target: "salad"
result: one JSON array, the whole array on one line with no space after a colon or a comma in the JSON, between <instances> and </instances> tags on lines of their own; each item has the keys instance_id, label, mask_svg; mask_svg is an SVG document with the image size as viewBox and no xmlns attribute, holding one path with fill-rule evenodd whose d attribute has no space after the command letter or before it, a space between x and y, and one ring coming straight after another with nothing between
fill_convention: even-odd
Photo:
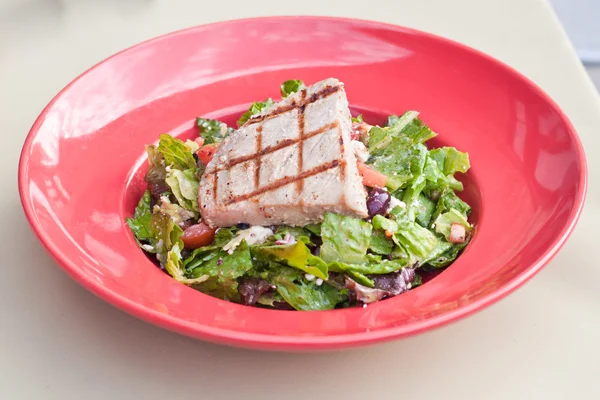
<instances>
[{"instance_id":1,"label":"salad","mask_svg":"<svg viewBox=\"0 0 600 400\"><path fill-rule=\"evenodd\" d=\"M236 130L217 120L196 118L197 137L184 141L166 134L160 134L158 144L145 146L148 156L147 187L132 216L126 221L140 247L163 270L175 280L214 297L250 306L295 310L325 310L365 305L402 294L420 285L423 273L448 267L469 243L473 227L468 220L472 208L456 195L464 186L456 177L456 173L466 173L470 167L468 154L451 147L428 148L425 143L437 135L412 111L390 116L382 126L368 124L360 115L351 118L342 83L331 79L307 87L301 80L288 80L281 85L282 100L277 103L270 99L254 103L238 120ZM313 158L317 164L330 155L332 146L301 147L314 137L321 143L334 135L340 149L328 164L323 163L311 169L301 167ZM300 127L299 138L281 139L292 125ZM269 155L276 166L263 176ZM256 148L248 149L242 143L258 143ZM279 153L287 149L286 158L277 158ZM286 196L294 190L302 197ZM320 120L332 115L333 122ZM300 165L295 161L300 151Z\"/></svg>"}]
</instances>

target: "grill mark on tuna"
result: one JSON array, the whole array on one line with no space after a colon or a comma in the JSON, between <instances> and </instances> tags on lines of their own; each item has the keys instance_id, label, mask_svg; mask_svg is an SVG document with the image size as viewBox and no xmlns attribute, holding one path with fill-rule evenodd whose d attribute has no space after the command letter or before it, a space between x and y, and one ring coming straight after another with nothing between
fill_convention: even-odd
<instances>
[{"instance_id":1,"label":"grill mark on tuna","mask_svg":"<svg viewBox=\"0 0 600 400\"><path fill-rule=\"evenodd\" d=\"M244 125L245 126L264 121L275 117L279 115L292 110L300 107L305 106L318 100L327 97L332 94L335 93L342 88L339 86L327 86L318 92L314 93L307 99L303 97L301 103L296 103L295 99L289 104L280 106L276 108L271 110L266 114L250 118ZM306 93L306 89L304 89L304 93Z\"/></svg>"},{"instance_id":2,"label":"grill mark on tuna","mask_svg":"<svg viewBox=\"0 0 600 400\"><path fill-rule=\"evenodd\" d=\"M298 139L287 139L283 140L276 145L267 147L258 152L257 153L232 159L228 161L227 165L221 168L216 168L214 172L217 172L225 169L229 169L234 166L240 163L258 158L284 148L294 145L319 134L326 132L339 126L338 120L336 122L325 125L322 127L309 133L303 135L303 137Z\"/></svg>"},{"instance_id":3,"label":"grill mark on tuna","mask_svg":"<svg viewBox=\"0 0 600 400\"><path fill-rule=\"evenodd\" d=\"M340 147L340 158L344 160L345 150L344 142L342 134L342 129L340 125L338 125L338 135ZM345 185L345 166L344 168L340 168L340 179L343 185L344 183Z\"/></svg>"},{"instance_id":4,"label":"grill mark on tuna","mask_svg":"<svg viewBox=\"0 0 600 400\"><path fill-rule=\"evenodd\" d=\"M260 185L261 159L261 157L256 157L255 166L255 172L254 181L255 189L259 189ZM262 150L262 134L263 126L258 126L256 132L257 132L256 137L256 149L255 153L259 154Z\"/></svg>"},{"instance_id":5,"label":"grill mark on tuna","mask_svg":"<svg viewBox=\"0 0 600 400\"><path fill-rule=\"evenodd\" d=\"M218 179L218 172L220 171L215 171L214 174L214 183L213 198L213 202L216 204L218 196L217 197Z\"/></svg>"},{"instance_id":6,"label":"grill mark on tuna","mask_svg":"<svg viewBox=\"0 0 600 400\"><path fill-rule=\"evenodd\" d=\"M303 152L304 144L305 114L306 105L303 104L299 107L298 112L299 145L298 148L298 164L297 171L299 175L302 172L303 168ZM302 178L296 182L296 188L298 199L302 203L301 195L303 191L304 182ZM308 90L304 89L301 92L301 103L304 103L305 98Z\"/></svg>"},{"instance_id":7,"label":"grill mark on tuna","mask_svg":"<svg viewBox=\"0 0 600 400\"><path fill-rule=\"evenodd\" d=\"M303 171L296 176L292 176L281 179L255 191L237 196L226 200L224 205L229 205L246 200L265 193L295 182L299 180L303 180L307 178L318 174L339 166L341 169L345 168L345 160L334 160L316 167L307 171Z\"/></svg>"}]
</instances>

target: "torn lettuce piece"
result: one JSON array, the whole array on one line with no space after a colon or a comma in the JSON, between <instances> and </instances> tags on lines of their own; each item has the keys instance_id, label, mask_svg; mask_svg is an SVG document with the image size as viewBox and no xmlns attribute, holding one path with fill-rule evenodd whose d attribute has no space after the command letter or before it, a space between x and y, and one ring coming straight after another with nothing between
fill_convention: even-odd
<instances>
[{"instance_id":1,"label":"torn lettuce piece","mask_svg":"<svg viewBox=\"0 0 600 400\"><path fill-rule=\"evenodd\" d=\"M321 236L321 224L309 224L305 226L304 225L304 229L308 230L308 231L317 236Z\"/></svg>"},{"instance_id":2,"label":"torn lettuce piece","mask_svg":"<svg viewBox=\"0 0 600 400\"><path fill-rule=\"evenodd\" d=\"M392 124L387 127L374 127L369 131L368 149L371 156L368 163L387 177L386 185L392 192L404 186L422 174L428 152L423 143L437 135L417 117L418 113L414 111L409 111L400 117L391 119ZM413 190L415 198L422 189L423 182L418 182L418 190Z\"/></svg>"},{"instance_id":3,"label":"torn lettuce piece","mask_svg":"<svg viewBox=\"0 0 600 400\"><path fill-rule=\"evenodd\" d=\"M446 240L450 240L451 225L455 224L460 224L465 228L467 236L470 233L471 227L466 217L454 208L451 208L450 210L438 216L434 222L436 232L444 236Z\"/></svg>"},{"instance_id":4,"label":"torn lettuce piece","mask_svg":"<svg viewBox=\"0 0 600 400\"><path fill-rule=\"evenodd\" d=\"M215 238L212 244L221 247L225 246L228 243L236 236L238 229L234 227L228 228L220 228L215 232Z\"/></svg>"},{"instance_id":5,"label":"torn lettuce piece","mask_svg":"<svg viewBox=\"0 0 600 400\"><path fill-rule=\"evenodd\" d=\"M374 253L382 255L387 255L392 252L394 245L392 239L387 237L384 231L375 229L373 232L370 241L369 250Z\"/></svg>"},{"instance_id":6,"label":"torn lettuce piece","mask_svg":"<svg viewBox=\"0 0 600 400\"><path fill-rule=\"evenodd\" d=\"M210 295L226 300L239 301L238 284L237 278L242 276L252 269L252 260L248 244L244 241L230 254L220 249L218 249L216 256L209 257L199 265L194 268L188 273L191 279L200 279L203 281L193 285L194 288Z\"/></svg>"},{"instance_id":7,"label":"torn lettuce piece","mask_svg":"<svg viewBox=\"0 0 600 400\"><path fill-rule=\"evenodd\" d=\"M399 136L408 139L408 143L413 144L423 143L438 135L434 132L418 118L419 113L415 111L408 111L396 120L391 126L390 124L388 133L393 136Z\"/></svg>"},{"instance_id":8,"label":"torn lettuce piece","mask_svg":"<svg viewBox=\"0 0 600 400\"><path fill-rule=\"evenodd\" d=\"M432 217L432 221L435 221L439 215L451 209L455 209L460 213L467 217L471 214L471 207L465 202L458 197L454 191L449 188L445 188L439 195L438 201L434 213Z\"/></svg>"},{"instance_id":9,"label":"torn lettuce piece","mask_svg":"<svg viewBox=\"0 0 600 400\"><path fill-rule=\"evenodd\" d=\"M436 203L429 199L430 198L421 193L415 201L411 204L412 210L415 216L415 221L420 225L425 228L429 228L434 213L436 208Z\"/></svg>"},{"instance_id":10,"label":"torn lettuce piece","mask_svg":"<svg viewBox=\"0 0 600 400\"><path fill-rule=\"evenodd\" d=\"M327 264L319 257L312 255L304 240L299 240L297 243L285 245L267 246L260 247L260 251L274 257L276 261L297 269L301 270L316 277L324 280L328 280L328 271Z\"/></svg>"},{"instance_id":11,"label":"torn lettuce piece","mask_svg":"<svg viewBox=\"0 0 600 400\"><path fill-rule=\"evenodd\" d=\"M367 222L360 219L338 214L327 212L321 225L321 235L323 243L320 249L320 257L326 262L336 261L359 264L366 261L366 253L369 247L372 233L372 226Z\"/></svg>"},{"instance_id":12,"label":"torn lettuce piece","mask_svg":"<svg viewBox=\"0 0 600 400\"><path fill-rule=\"evenodd\" d=\"M408 221L401 224L399 231L395 233L393 237L395 242L399 245L401 244L407 251L416 257L417 261L421 261L426 258L429 253L434 249L438 241L435 235L427 229L412 221Z\"/></svg>"},{"instance_id":13,"label":"torn lettuce piece","mask_svg":"<svg viewBox=\"0 0 600 400\"><path fill-rule=\"evenodd\" d=\"M455 147L442 147L433 149L430 152L430 156L437 164L444 175L450 175L457 172L466 173L470 167L470 163L468 153L458 151Z\"/></svg>"},{"instance_id":14,"label":"torn lettuce piece","mask_svg":"<svg viewBox=\"0 0 600 400\"><path fill-rule=\"evenodd\" d=\"M241 126L249 119L254 115L259 113L265 110L274 104L273 99L269 98L261 102L256 102L251 105L248 111L243 114L237 122L238 126Z\"/></svg>"},{"instance_id":15,"label":"torn lettuce piece","mask_svg":"<svg viewBox=\"0 0 600 400\"><path fill-rule=\"evenodd\" d=\"M285 238L288 233L292 236L297 240L302 237L306 238L306 243L309 244L310 242L310 238L312 235L310 231L304 228L300 227L293 227L285 225L281 225L276 229L274 237L275 240L281 240L285 239Z\"/></svg>"},{"instance_id":16,"label":"torn lettuce piece","mask_svg":"<svg viewBox=\"0 0 600 400\"><path fill-rule=\"evenodd\" d=\"M400 117L396 115L390 115L387 120L386 127L392 126L393 125L397 122Z\"/></svg>"},{"instance_id":17,"label":"torn lettuce piece","mask_svg":"<svg viewBox=\"0 0 600 400\"><path fill-rule=\"evenodd\" d=\"M149 190L146 190L140 199L136 207L132 218L127 218L126 222L132 231L140 246L142 242L146 242L153 237L152 233L150 231L149 226L152 215L150 210L151 204L151 196Z\"/></svg>"},{"instance_id":18,"label":"torn lettuce piece","mask_svg":"<svg viewBox=\"0 0 600 400\"><path fill-rule=\"evenodd\" d=\"M193 212L196 217L199 215L199 210L197 194L198 193L199 183L196 179L195 174L195 168L191 169L183 170L176 169L172 169L167 173L166 182L169 186L179 205L188 210Z\"/></svg>"},{"instance_id":19,"label":"torn lettuce piece","mask_svg":"<svg viewBox=\"0 0 600 400\"><path fill-rule=\"evenodd\" d=\"M337 261L333 261L326 265L330 272L336 272L343 273L349 276L357 282L361 284L369 287L373 287L373 280L368 278L366 275L359 271L353 269L352 265Z\"/></svg>"},{"instance_id":20,"label":"torn lettuce piece","mask_svg":"<svg viewBox=\"0 0 600 400\"><path fill-rule=\"evenodd\" d=\"M150 244L158 254L158 258L162 266L164 267L166 260L166 255L176 243L179 244L179 248L183 250L183 245L181 238L183 231L174 221L171 216L160 211L156 211L151 215L149 226L149 231L152 237Z\"/></svg>"},{"instance_id":21,"label":"torn lettuce piece","mask_svg":"<svg viewBox=\"0 0 600 400\"><path fill-rule=\"evenodd\" d=\"M387 231L390 233L395 233L398 229L398 224L396 221L387 218L380 215L375 215L372 219L372 224L375 229L380 230Z\"/></svg>"},{"instance_id":22,"label":"torn lettuce piece","mask_svg":"<svg viewBox=\"0 0 600 400\"><path fill-rule=\"evenodd\" d=\"M337 262L330 263L328 266L332 272L350 272L359 273L365 275L374 275L385 274L397 271L409 265L395 260L381 260L380 262L361 264L349 264Z\"/></svg>"},{"instance_id":23,"label":"torn lettuce piece","mask_svg":"<svg viewBox=\"0 0 600 400\"><path fill-rule=\"evenodd\" d=\"M409 219L409 213L404 209L397 207L397 213L394 214L395 220L388 219L379 215L374 217L372 221L373 225L376 229L383 229L393 234L393 240L398 245L400 253L396 253L397 258L403 258L402 254L403 250L408 253L408 257L411 262L409 265L417 261L422 261L435 247L438 240L432 232L413 221Z\"/></svg>"},{"instance_id":24,"label":"torn lettuce piece","mask_svg":"<svg viewBox=\"0 0 600 400\"><path fill-rule=\"evenodd\" d=\"M352 117L351 120L354 123L360 123L364 122L363 119L363 118L362 114L360 114L356 117Z\"/></svg>"},{"instance_id":25,"label":"torn lettuce piece","mask_svg":"<svg viewBox=\"0 0 600 400\"><path fill-rule=\"evenodd\" d=\"M386 176L386 185L391 192L395 191L409 182L422 173L427 155L427 148L421 144L407 147L402 138L392 138L388 143L384 144L382 149L372 152L368 162L368 164ZM377 130L373 127L370 134ZM392 136L386 136L388 139ZM368 150L371 151L371 146Z\"/></svg>"},{"instance_id":26,"label":"torn lettuce piece","mask_svg":"<svg viewBox=\"0 0 600 400\"><path fill-rule=\"evenodd\" d=\"M176 280L181 283L188 285L198 284L204 282L209 279L209 275L204 275L200 276L190 279L185 276L185 270L183 266L181 255L181 249L179 243L175 243L171 249L167 254L166 258L165 267L166 271Z\"/></svg>"},{"instance_id":27,"label":"torn lettuce piece","mask_svg":"<svg viewBox=\"0 0 600 400\"><path fill-rule=\"evenodd\" d=\"M434 268L442 268L446 267L456 260L456 259L460 254L463 249L467 246L470 240L470 237L467 237L467 239L464 243L456 244L451 245L451 247L441 254L431 258L432 259L427 260L427 265L428 265Z\"/></svg>"},{"instance_id":28,"label":"torn lettuce piece","mask_svg":"<svg viewBox=\"0 0 600 400\"><path fill-rule=\"evenodd\" d=\"M281 94L282 98L285 98L292 94L297 92L305 88L305 86L302 80L287 80L281 84L280 89Z\"/></svg>"},{"instance_id":29,"label":"torn lettuce piece","mask_svg":"<svg viewBox=\"0 0 600 400\"><path fill-rule=\"evenodd\" d=\"M229 127L224 123L220 121L216 120L202 118L198 117L196 120L196 125L199 129L199 134L203 139L205 144L219 143L226 137L231 134L234 130L233 128Z\"/></svg>"},{"instance_id":30,"label":"torn lettuce piece","mask_svg":"<svg viewBox=\"0 0 600 400\"><path fill-rule=\"evenodd\" d=\"M336 305L346 300L346 296L340 291L325 282L319 287L314 281L308 282L304 278L302 272L292 268L282 267L278 274L273 278L272 283L277 286L276 292L289 304L295 309L300 311L327 310L335 308Z\"/></svg>"},{"instance_id":31,"label":"torn lettuce piece","mask_svg":"<svg viewBox=\"0 0 600 400\"><path fill-rule=\"evenodd\" d=\"M162 155L166 166L176 169L182 170L193 169L197 168L197 164L189 147L182 141L167 134L161 134L157 149Z\"/></svg>"}]
</instances>

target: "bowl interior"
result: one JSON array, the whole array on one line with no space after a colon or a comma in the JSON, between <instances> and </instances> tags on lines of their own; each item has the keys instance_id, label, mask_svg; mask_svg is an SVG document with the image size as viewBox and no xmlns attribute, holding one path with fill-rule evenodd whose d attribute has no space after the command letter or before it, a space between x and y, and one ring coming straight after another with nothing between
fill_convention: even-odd
<instances>
[{"instance_id":1,"label":"bowl interior","mask_svg":"<svg viewBox=\"0 0 600 400\"><path fill-rule=\"evenodd\" d=\"M465 315L503 296L537 272L560 246L572 228L582 206L585 183L585 166L580 144L569 122L551 100L530 82L503 65L466 47L420 32L371 22L325 18L272 18L228 22L191 29L150 41L120 53L91 69L60 93L37 120L25 144L20 167L20 188L25 211L41 241L68 272L96 294L142 318L189 335L232 344L274 348L316 348L352 345L415 333ZM477 228L472 241L460 258L432 281L408 293L365 308L306 313L262 310L220 301L179 284L157 269L140 251L124 223L143 190L144 144L156 142L161 131L185 137L193 135L193 121L196 116L223 118L231 124L252 101L278 96L279 84L286 79L302 79L308 83L334 76L344 82L353 111L363 113L369 122L382 122L385 116L418 109L423 120L440 135L431 145L451 145L470 154L472 170L462 178L466 186L462 196L472 204Z\"/></svg>"}]
</instances>

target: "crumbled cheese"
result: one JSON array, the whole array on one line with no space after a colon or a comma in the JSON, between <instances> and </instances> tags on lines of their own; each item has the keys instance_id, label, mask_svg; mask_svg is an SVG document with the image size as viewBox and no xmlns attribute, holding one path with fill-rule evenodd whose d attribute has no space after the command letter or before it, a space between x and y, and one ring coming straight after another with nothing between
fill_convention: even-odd
<instances>
[{"instance_id":1,"label":"crumbled cheese","mask_svg":"<svg viewBox=\"0 0 600 400\"><path fill-rule=\"evenodd\" d=\"M154 247L148 244L142 244L141 247L143 250L150 252L154 251Z\"/></svg>"},{"instance_id":2,"label":"crumbled cheese","mask_svg":"<svg viewBox=\"0 0 600 400\"><path fill-rule=\"evenodd\" d=\"M386 212L387 213L391 212L394 208L398 206L402 208L404 208L406 207L406 203L402 202L404 201L399 200L393 196L390 196L390 202L388 208Z\"/></svg>"},{"instance_id":3,"label":"crumbled cheese","mask_svg":"<svg viewBox=\"0 0 600 400\"><path fill-rule=\"evenodd\" d=\"M310 281L314 280L315 278L315 276L311 274L306 273L305 275L304 275L307 280Z\"/></svg>"},{"instance_id":4,"label":"crumbled cheese","mask_svg":"<svg viewBox=\"0 0 600 400\"><path fill-rule=\"evenodd\" d=\"M271 229L260 226L252 226L250 228L236 232L236 237L229 241L222 249L226 251L230 254L245 240L249 246L251 245L264 243L267 238L274 235L273 231Z\"/></svg>"},{"instance_id":5,"label":"crumbled cheese","mask_svg":"<svg viewBox=\"0 0 600 400\"><path fill-rule=\"evenodd\" d=\"M358 161L360 161L364 163L367 162L367 161L369 157L369 153L365 145L361 142L357 140L352 140L351 143L353 150L354 153Z\"/></svg>"},{"instance_id":6,"label":"crumbled cheese","mask_svg":"<svg viewBox=\"0 0 600 400\"><path fill-rule=\"evenodd\" d=\"M315 282L317 286L321 286L323 283L324 282L323 279L319 278L315 281Z\"/></svg>"}]
</instances>

